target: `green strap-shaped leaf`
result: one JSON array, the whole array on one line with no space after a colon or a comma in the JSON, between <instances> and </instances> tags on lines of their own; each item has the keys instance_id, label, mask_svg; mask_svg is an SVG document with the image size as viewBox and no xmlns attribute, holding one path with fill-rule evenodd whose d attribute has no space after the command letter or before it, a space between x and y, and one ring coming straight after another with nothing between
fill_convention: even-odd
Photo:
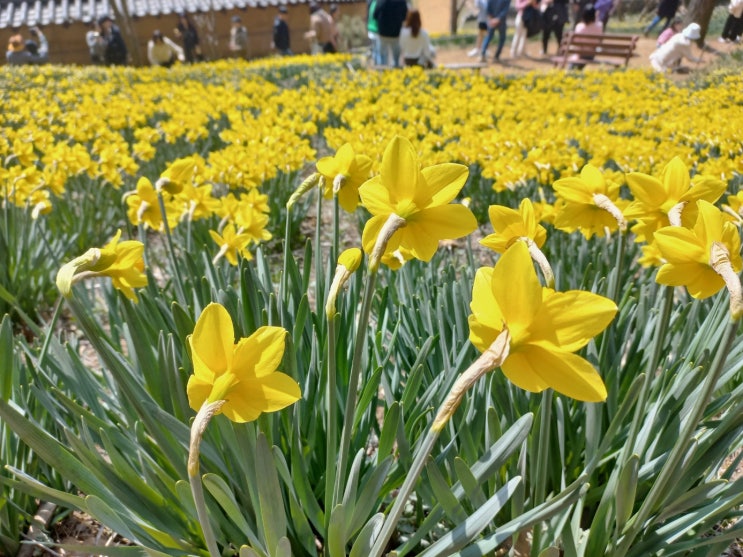
<instances>
[{"instance_id":1,"label":"green strap-shaped leaf","mask_svg":"<svg viewBox=\"0 0 743 557\"><path fill-rule=\"evenodd\" d=\"M388 456L380 465L376 467L364 484L362 489L359 495L356 499L356 504L352 511L347 531L347 535L349 539L363 526L368 516L376 507L380 492L392 463L392 457Z\"/></svg>"},{"instance_id":2,"label":"green strap-shaped leaf","mask_svg":"<svg viewBox=\"0 0 743 557\"><path fill-rule=\"evenodd\" d=\"M387 458L392 452L398 429L398 424L401 413L400 403L394 402L385 414L382 430L380 435L377 456L377 462L380 462Z\"/></svg>"},{"instance_id":3,"label":"green strap-shaped leaf","mask_svg":"<svg viewBox=\"0 0 743 557\"><path fill-rule=\"evenodd\" d=\"M4 400L0 400L0 417L27 445L33 449L37 456L53 467L60 475L73 483L83 492L92 494L96 493L113 500L114 498L104 485L88 472L79 460L75 457L55 439L28 420Z\"/></svg>"},{"instance_id":4,"label":"green strap-shaped leaf","mask_svg":"<svg viewBox=\"0 0 743 557\"><path fill-rule=\"evenodd\" d=\"M616 492L616 517L617 531L622 532L625 525L632 514L636 495L639 464L639 457L636 453L629 457L620 474Z\"/></svg>"},{"instance_id":5,"label":"green strap-shaped leaf","mask_svg":"<svg viewBox=\"0 0 743 557\"><path fill-rule=\"evenodd\" d=\"M522 481L521 477L515 477L499 490L481 507L463 521L458 522L458 526L443 536L435 543L422 553L419 557L441 557L449 555L464 547L474 539L479 536L482 531L491 524L496 515L506 504L514 492L518 484Z\"/></svg>"},{"instance_id":6,"label":"green strap-shaped leaf","mask_svg":"<svg viewBox=\"0 0 743 557\"><path fill-rule=\"evenodd\" d=\"M232 492L226 482L218 475L209 473L202 476L203 484L223 509L228 518L233 522L248 539L251 544L258 545L259 543L257 536L250 526L240 510L239 506Z\"/></svg>"},{"instance_id":7,"label":"green strap-shaped leaf","mask_svg":"<svg viewBox=\"0 0 743 557\"><path fill-rule=\"evenodd\" d=\"M327 557L345 557L346 533L347 530L346 523L347 512L343 504L338 504L331 512L326 542L327 546Z\"/></svg>"},{"instance_id":8,"label":"green strap-shaped leaf","mask_svg":"<svg viewBox=\"0 0 743 557\"><path fill-rule=\"evenodd\" d=\"M464 489L465 493L472 503L473 508L477 508L485 504L486 498L477 480L465 462L460 457L455 457L454 462L454 468L457 476L461 484Z\"/></svg>"},{"instance_id":9,"label":"green strap-shaped leaf","mask_svg":"<svg viewBox=\"0 0 743 557\"><path fill-rule=\"evenodd\" d=\"M280 539L286 535L287 525L284 502L272 453L265 436L261 433L257 436L255 462L256 476L261 479L258 483L258 492L261 509L260 519L262 523L265 542L269 552L275 551Z\"/></svg>"},{"instance_id":10,"label":"green strap-shaped leaf","mask_svg":"<svg viewBox=\"0 0 743 557\"><path fill-rule=\"evenodd\" d=\"M367 522L361 530L352 547L349 557L367 557L372 549L374 541L381 530L384 519L383 513L377 513Z\"/></svg>"},{"instance_id":11,"label":"green strap-shaped leaf","mask_svg":"<svg viewBox=\"0 0 743 557\"><path fill-rule=\"evenodd\" d=\"M467 519L467 514L460 504L454 494L453 494L449 485L435 463L429 462L426 467L426 470L429 482L436 498L443 508L448 518L455 523L461 523Z\"/></svg>"}]
</instances>

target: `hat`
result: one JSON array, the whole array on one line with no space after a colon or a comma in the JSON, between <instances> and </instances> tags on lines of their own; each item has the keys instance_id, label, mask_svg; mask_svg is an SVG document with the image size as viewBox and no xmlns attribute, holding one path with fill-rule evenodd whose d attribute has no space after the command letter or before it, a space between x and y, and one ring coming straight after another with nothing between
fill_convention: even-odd
<instances>
[{"instance_id":1,"label":"hat","mask_svg":"<svg viewBox=\"0 0 743 557\"><path fill-rule=\"evenodd\" d=\"M280 13L281 13L285 14L289 12L288 11L287 7L283 5L280 5L278 9Z\"/></svg>"},{"instance_id":2,"label":"hat","mask_svg":"<svg viewBox=\"0 0 743 557\"><path fill-rule=\"evenodd\" d=\"M695 23L690 23L683 31L683 36L690 40L698 40L701 36L701 28L699 24Z\"/></svg>"},{"instance_id":3,"label":"hat","mask_svg":"<svg viewBox=\"0 0 743 557\"><path fill-rule=\"evenodd\" d=\"M232 15L231 21L234 23L240 23L241 21L241 20L240 16L236 15L234 15L233 17Z\"/></svg>"},{"instance_id":4,"label":"hat","mask_svg":"<svg viewBox=\"0 0 743 557\"><path fill-rule=\"evenodd\" d=\"M111 17L107 15L103 15L105 16L101 16L98 21L99 25L102 25L104 22L109 21L113 21Z\"/></svg>"}]
</instances>

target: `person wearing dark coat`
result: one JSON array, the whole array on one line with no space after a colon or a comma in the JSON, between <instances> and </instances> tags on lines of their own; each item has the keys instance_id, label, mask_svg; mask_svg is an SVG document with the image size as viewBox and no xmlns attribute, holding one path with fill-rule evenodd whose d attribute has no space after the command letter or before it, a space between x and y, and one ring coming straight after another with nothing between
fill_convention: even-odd
<instances>
[{"instance_id":1,"label":"person wearing dark coat","mask_svg":"<svg viewBox=\"0 0 743 557\"><path fill-rule=\"evenodd\" d=\"M669 26L673 20L679 7L680 0L660 0L660 1L656 15L648 26L644 29L644 35L647 36L654 27L663 19L665 19L661 32Z\"/></svg>"},{"instance_id":2,"label":"person wearing dark coat","mask_svg":"<svg viewBox=\"0 0 743 557\"><path fill-rule=\"evenodd\" d=\"M549 36L554 34L558 49L561 42L564 28L569 19L568 6L568 0L547 0L546 7L543 12L542 49L542 55L546 55L548 51Z\"/></svg>"},{"instance_id":3,"label":"person wearing dark coat","mask_svg":"<svg viewBox=\"0 0 743 557\"><path fill-rule=\"evenodd\" d=\"M400 63L400 49L399 38L400 32L407 15L407 5L406 0L378 0L376 3L373 16L377 23L379 38L379 57L381 65L387 65L399 67ZM390 51L392 52L392 61L388 60Z\"/></svg>"},{"instance_id":4,"label":"person wearing dark coat","mask_svg":"<svg viewBox=\"0 0 743 557\"><path fill-rule=\"evenodd\" d=\"M290 31L286 20L288 9L283 5L278 8L278 14L274 21L272 35L272 47L278 51L283 56L287 56L292 54L290 47Z\"/></svg>"},{"instance_id":5,"label":"person wearing dark coat","mask_svg":"<svg viewBox=\"0 0 743 557\"><path fill-rule=\"evenodd\" d=\"M122 36L119 28L113 22L110 16L102 16L99 21L101 32L101 37L105 43L105 48L104 61L106 65L126 65L128 54L127 48Z\"/></svg>"},{"instance_id":6,"label":"person wearing dark coat","mask_svg":"<svg viewBox=\"0 0 743 557\"><path fill-rule=\"evenodd\" d=\"M185 12L178 13L178 23L175 30L175 34L182 40L185 59L186 63L192 63L198 60L203 60L203 58L199 44L199 38L197 30L194 24Z\"/></svg>"},{"instance_id":7,"label":"person wearing dark coat","mask_svg":"<svg viewBox=\"0 0 743 557\"><path fill-rule=\"evenodd\" d=\"M510 0L488 0L486 9L487 19L487 33L483 41L481 51L481 61L485 62L489 45L493 38L496 30L499 34L498 45L493 59L498 62L506 40L507 25L506 20L510 4Z\"/></svg>"}]
</instances>

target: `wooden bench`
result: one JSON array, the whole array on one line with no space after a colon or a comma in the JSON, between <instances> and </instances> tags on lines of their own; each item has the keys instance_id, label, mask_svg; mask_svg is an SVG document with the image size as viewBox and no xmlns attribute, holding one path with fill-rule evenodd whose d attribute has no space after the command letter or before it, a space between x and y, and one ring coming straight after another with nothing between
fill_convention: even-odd
<instances>
[{"instance_id":1,"label":"wooden bench","mask_svg":"<svg viewBox=\"0 0 743 557\"><path fill-rule=\"evenodd\" d=\"M606 34L580 34L570 31L563 36L557 55L551 58L556 67L565 68L570 64L584 65L589 64L607 64L617 66L628 65L629 59L633 56L639 39L639 35Z\"/></svg>"}]
</instances>

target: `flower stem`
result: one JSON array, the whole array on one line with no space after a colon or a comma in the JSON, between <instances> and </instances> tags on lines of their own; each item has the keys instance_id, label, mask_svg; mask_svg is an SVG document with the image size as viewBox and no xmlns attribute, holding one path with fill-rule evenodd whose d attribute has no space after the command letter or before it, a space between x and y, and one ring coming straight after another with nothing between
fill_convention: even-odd
<instances>
[{"instance_id":1,"label":"flower stem","mask_svg":"<svg viewBox=\"0 0 743 557\"><path fill-rule=\"evenodd\" d=\"M349 383L345 406L343 425L337 469L332 501L334 506L339 499L341 487L340 483L345 474L357 403L357 392L360 379L362 357L364 353L375 284L380 260L390 239L396 230L405 226L406 221L393 213L389 217L381 229L369 259L368 274L362 298L361 305L356 324L355 335L354 352L349 377Z\"/></svg>"},{"instance_id":2,"label":"flower stem","mask_svg":"<svg viewBox=\"0 0 743 557\"><path fill-rule=\"evenodd\" d=\"M546 486L546 482L549 454L549 442L553 397L553 393L552 389L545 389L542 394L540 423L539 430L536 476L535 479L535 487L533 495L532 508L541 504L545 500ZM536 525L533 532L532 555L537 555L540 550L541 529Z\"/></svg>"},{"instance_id":3,"label":"flower stem","mask_svg":"<svg viewBox=\"0 0 743 557\"><path fill-rule=\"evenodd\" d=\"M186 305L187 301L185 296L185 292L179 267L177 264L169 225L168 221L167 214L162 192L158 191L157 193L159 206L163 223L163 228L165 232L169 258L175 280L175 285L180 304L181 303Z\"/></svg>"},{"instance_id":4,"label":"flower stem","mask_svg":"<svg viewBox=\"0 0 743 557\"><path fill-rule=\"evenodd\" d=\"M623 465L633 453L641 454L645 447L634 447L640 427L641 418L647 413L645 407L652 381L655 376L657 367L659 363L665 337L670 321L673 299L674 287L665 287L661 310L656 323L656 333L653 340L653 348L645 375L644 384L637 403L627 439L624 445L624 453L622 457Z\"/></svg>"},{"instance_id":5,"label":"flower stem","mask_svg":"<svg viewBox=\"0 0 743 557\"><path fill-rule=\"evenodd\" d=\"M500 366L508 356L510 345L510 336L508 329L504 329L498 336L489 348L482 353L474 363L457 378L448 395L437 411L436 417L421 445L416 453L414 460L396 497L394 503L370 552L367 557L381 557L392 535L403 512L407 501L426 463L435 443L444 427L456 410L467 391L485 374Z\"/></svg>"},{"instance_id":6,"label":"flower stem","mask_svg":"<svg viewBox=\"0 0 743 557\"><path fill-rule=\"evenodd\" d=\"M290 255L291 212L291 208L287 206L285 225L283 253L283 266L279 288L279 302L286 305L287 300L286 300L288 285L288 263Z\"/></svg>"},{"instance_id":7,"label":"flower stem","mask_svg":"<svg viewBox=\"0 0 743 557\"><path fill-rule=\"evenodd\" d=\"M329 316L327 324L328 346L327 365L326 402L327 406L326 413L327 417L326 432L326 469L325 492L325 509L332 509L336 504L334 497L335 483L337 479L336 461L337 453L337 412L336 361L336 338L335 315ZM331 513L325 512L325 526L327 531Z\"/></svg>"},{"instance_id":8,"label":"flower stem","mask_svg":"<svg viewBox=\"0 0 743 557\"><path fill-rule=\"evenodd\" d=\"M420 447L412 464L410 469L406 472L406 477L395 499L393 506L385 520L379 535L376 539L368 557L381 557L389 541L393 534L405 507L408 498L412 492L415 485L426 463L435 443L441 431L430 428Z\"/></svg>"},{"instance_id":9,"label":"flower stem","mask_svg":"<svg viewBox=\"0 0 743 557\"><path fill-rule=\"evenodd\" d=\"M327 509L332 509L340 499L341 481L345 474L357 402L357 392L360 379L360 373L361 361L364 351L368 325L377 273L370 270L366 282L356 326L356 335L353 358L349 378L349 382L345 406L343 425L332 499L332 505Z\"/></svg>"},{"instance_id":10,"label":"flower stem","mask_svg":"<svg viewBox=\"0 0 743 557\"><path fill-rule=\"evenodd\" d=\"M614 555L618 557L624 557L630 550L635 539L652 513L657 507L663 503L668 483L674 476L690 444L697 427L702 418L711 398L723 369L727 356L736 337L739 326L739 321L732 321L718 349L710 370L706 377L700 392L696 398L677 440L661 469L657 478L637 513L628 521L626 529Z\"/></svg>"},{"instance_id":11,"label":"flower stem","mask_svg":"<svg viewBox=\"0 0 743 557\"><path fill-rule=\"evenodd\" d=\"M199 474L199 451L204 432L210 420L226 401L220 400L215 402L205 402L198 412L191 427L188 463L188 471L189 481L199 521L210 557L222 557L208 517L201 478Z\"/></svg>"}]
</instances>

